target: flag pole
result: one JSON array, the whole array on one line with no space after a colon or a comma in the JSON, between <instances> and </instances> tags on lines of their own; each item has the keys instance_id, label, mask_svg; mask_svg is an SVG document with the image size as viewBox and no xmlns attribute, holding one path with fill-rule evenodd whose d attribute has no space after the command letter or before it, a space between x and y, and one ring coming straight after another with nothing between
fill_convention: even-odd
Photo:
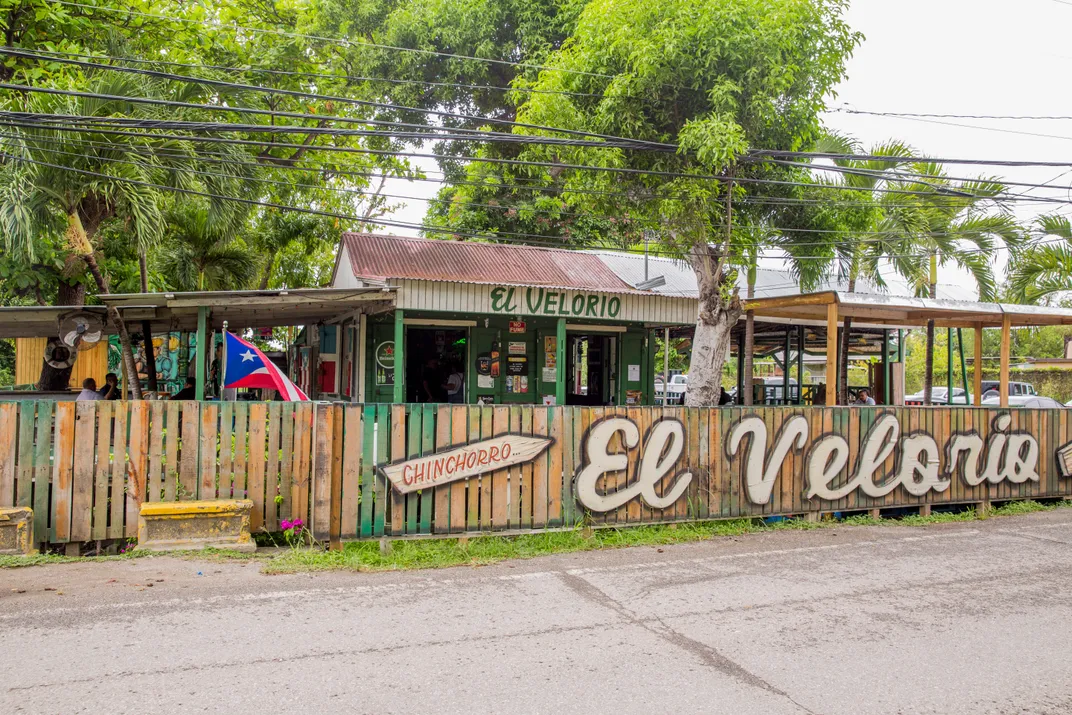
<instances>
[{"instance_id":1,"label":"flag pole","mask_svg":"<svg viewBox=\"0 0 1072 715\"><path fill-rule=\"evenodd\" d=\"M220 371L220 399L222 402L226 386L227 349L228 321L224 320L222 325L223 337L221 356L222 365Z\"/></svg>"}]
</instances>

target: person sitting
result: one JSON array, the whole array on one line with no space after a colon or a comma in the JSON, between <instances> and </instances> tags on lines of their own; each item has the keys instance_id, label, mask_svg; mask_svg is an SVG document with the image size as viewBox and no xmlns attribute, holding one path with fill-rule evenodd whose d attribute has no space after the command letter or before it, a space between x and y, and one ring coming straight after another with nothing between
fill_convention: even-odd
<instances>
[{"instance_id":1,"label":"person sitting","mask_svg":"<svg viewBox=\"0 0 1072 715\"><path fill-rule=\"evenodd\" d=\"M118 376L114 373L108 373L105 378L105 385L100 391L100 400L118 400L121 396L121 391L118 382Z\"/></svg>"},{"instance_id":2,"label":"person sitting","mask_svg":"<svg viewBox=\"0 0 1072 715\"><path fill-rule=\"evenodd\" d=\"M188 376L185 381L184 386L181 390L170 397L171 400L192 400L196 399L196 390L195 388L196 382L195 378Z\"/></svg>"},{"instance_id":3,"label":"person sitting","mask_svg":"<svg viewBox=\"0 0 1072 715\"><path fill-rule=\"evenodd\" d=\"M76 398L76 401L97 401L102 399L101 395L97 390L95 379L90 377L83 379L82 389Z\"/></svg>"},{"instance_id":4,"label":"person sitting","mask_svg":"<svg viewBox=\"0 0 1072 715\"><path fill-rule=\"evenodd\" d=\"M863 388L857 392L857 399L855 404L859 406L876 406L876 401L870 395L869 389Z\"/></svg>"}]
</instances>

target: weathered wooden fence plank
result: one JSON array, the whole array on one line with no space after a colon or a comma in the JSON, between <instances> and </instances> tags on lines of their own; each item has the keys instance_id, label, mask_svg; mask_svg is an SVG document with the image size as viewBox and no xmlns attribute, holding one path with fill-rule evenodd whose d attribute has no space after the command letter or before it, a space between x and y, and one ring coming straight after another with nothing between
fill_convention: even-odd
<instances>
[{"instance_id":1,"label":"weathered wooden fence plank","mask_svg":"<svg viewBox=\"0 0 1072 715\"><path fill-rule=\"evenodd\" d=\"M148 403L141 401L131 402L130 425L129 459L127 467L127 488L125 498L125 524L124 535L130 539L137 536L140 507L145 498L149 445L149 416Z\"/></svg>"},{"instance_id":2,"label":"weathered wooden fence plank","mask_svg":"<svg viewBox=\"0 0 1072 715\"><path fill-rule=\"evenodd\" d=\"M343 455L341 531L341 538L355 538L359 532L360 484L363 430L362 421L362 408L357 405L345 405L343 418L344 422L343 431L344 448Z\"/></svg>"},{"instance_id":3,"label":"weathered wooden fence plank","mask_svg":"<svg viewBox=\"0 0 1072 715\"><path fill-rule=\"evenodd\" d=\"M388 508L387 490L389 486L385 478L373 473L373 536L384 536L386 513ZM377 409L377 459L381 462L389 461L391 432L390 429L390 406L385 405Z\"/></svg>"},{"instance_id":4,"label":"weathered wooden fence plank","mask_svg":"<svg viewBox=\"0 0 1072 715\"><path fill-rule=\"evenodd\" d=\"M434 487L434 533L445 534L449 532L450 522L450 484ZM452 444L451 417L450 407L445 405L439 405L436 410L435 416L436 426L436 451L442 451L448 449Z\"/></svg>"},{"instance_id":5,"label":"weathered wooden fence plank","mask_svg":"<svg viewBox=\"0 0 1072 715\"><path fill-rule=\"evenodd\" d=\"M17 403L0 403L0 507L16 506L16 456L17 434Z\"/></svg>"},{"instance_id":6,"label":"weathered wooden fence plank","mask_svg":"<svg viewBox=\"0 0 1072 715\"><path fill-rule=\"evenodd\" d=\"M376 406L367 404L364 408L361 471L360 494L360 524L359 533L361 537L371 537L373 529L373 508L375 471L376 427Z\"/></svg>"},{"instance_id":7,"label":"weathered wooden fence plank","mask_svg":"<svg viewBox=\"0 0 1072 715\"><path fill-rule=\"evenodd\" d=\"M314 417L316 424L312 471L311 498L312 503L310 532L317 541L327 541L330 533L332 449L331 442L334 436L334 426L335 410L331 404L317 404Z\"/></svg>"},{"instance_id":8,"label":"weathered wooden fence plank","mask_svg":"<svg viewBox=\"0 0 1072 715\"><path fill-rule=\"evenodd\" d=\"M166 410L166 425L165 454L163 472L163 483L164 501L171 502L177 500L178 487L180 483L179 454L178 447L179 443L181 403L174 401L169 401Z\"/></svg>"},{"instance_id":9,"label":"weathered wooden fence plank","mask_svg":"<svg viewBox=\"0 0 1072 715\"><path fill-rule=\"evenodd\" d=\"M265 476L266 472L265 451L267 404L262 403L254 403L249 406L249 421L248 498L252 500L253 504L250 527L253 533L264 529L266 504L265 489Z\"/></svg>"},{"instance_id":10,"label":"weathered wooden fence plank","mask_svg":"<svg viewBox=\"0 0 1072 715\"><path fill-rule=\"evenodd\" d=\"M221 417L218 403L205 402L200 404L200 412L199 471L200 475L199 484L199 498L204 499L226 498L219 490L222 486L225 478L221 472L219 480L221 487L217 486L217 433ZM230 449L229 440L221 440L218 447L221 454L225 453ZM223 403L225 412L230 403ZM228 420L224 417L224 423Z\"/></svg>"},{"instance_id":11,"label":"weathered wooden fence plank","mask_svg":"<svg viewBox=\"0 0 1072 715\"><path fill-rule=\"evenodd\" d=\"M34 532L35 538L42 542L46 541L49 534L50 500L50 481L51 477L50 458L50 448L53 440L52 429L54 404L49 402L38 402L36 413L36 443L33 438L30 443L34 445L33 464L33 484Z\"/></svg>"},{"instance_id":12,"label":"weathered wooden fence plank","mask_svg":"<svg viewBox=\"0 0 1072 715\"><path fill-rule=\"evenodd\" d=\"M181 419L180 438L181 442L179 460L179 480L181 488L181 500L187 500L196 499L198 494L199 425L200 409L200 403L192 401L182 401L181 406Z\"/></svg>"},{"instance_id":13,"label":"weathered wooden fence plank","mask_svg":"<svg viewBox=\"0 0 1072 715\"><path fill-rule=\"evenodd\" d=\"M281 418L282 406L277 402L268 404L268 439L265 470L265 487L264 530L270 532L277 531L279 522L277 497L281 494L279 481L280 477L280 458L282 426Z\"/></svg>"},{"instance_id":14,"label":"weathered wooden fence plank","mask_svg":"<svg viewBox=\"0 0 1072 715\"><path fill-rule=\"evenodd\" d=\"M98 417L96 400L76 403L73 478L71 500L71 517L70 538L71 542L82 542L90 540L92 531L92 517L96 431Z\"/></svg>"},{"instance_id":15,"label":"weathered wooden fence plank","mask_svg":"<svg viewBox=\"0 0 1072 715\"><path fill-rule=\"evenodd\" d=\"M449 484L450 492L449 530L453 533L460 533L466 530L466 491L469 480L461 480ZM462 405L454 405L450 410L451 443L456 446L467 443L468 433L468 408Z\"/></svg>"},{"instance_id":16,"label":"weathered wooden fence plank","mask_svg":"<svg viewBox=\"0 0 1072 715\"><path fill-rule=\"evenodd\" d=\"M18 436L16 478L16 506L33 506L33 481L35 474L33 469L34 447L34 436L36 404L28 401L19 403L18 426Z\"/></svg>"},{"instance_id":17,"label":"weathered wooden fence plank","mask_svg":"<svg viewBox=\"0 0 1072 715\"><path fill-rule=\"evenodd\" d=\"M122 538L124 534L125 495L127 464L127 443L130 405L127 401L115 402L115 412L113 427L111 475L109 491L109 517L106 535L109 539ZM196 418L197 412L197 403L186 403L194 406L190 411L195 416L191 439L195 446L197 442ZM196 485L196 471L191 476L191 485ZM190 450L196 456L196 446ZM195 492L191 492L191 498Z\"/></svg>"},{"instance_id":18,"label":"weathered wooden fence plank","mask_svg":"<svg viewBox=\"0 0 1072 715\"><path fill-rule=\"evenodd\" d=\"M163 462L166 413L166 403L159 401L152 401L150 405L150 440L149 463L147 481L148 501L160 501L163 497L163 486L165 478L163 470Z\"/></svg>"},{"instance_id":19,"label":"weathered wooden fence plank","mask_svg":"<svg viewBox=\"0 0 1072 715\"><path fill-rule=\"evenodd\" d=\"M391 447L390 462L402 460L406 457L406 405L393 405L391 409ZM407 496L399 494L388 486L391 520L390 534L399 535L405 533Z\"/></svg>"},{"instance_id":20,"label":"weathered wooden fence plank","mask_svg":"<svg viewBox=\"0 0 1072 715\"><path fill-rule=\"evenodd\" d=\"M66 543L70 541L72 484L73 480L76 402L58 402L56 406L53 455L53 470L51 500L51 515L50 540L55 543Z\"/></svg>"}]
</instances>

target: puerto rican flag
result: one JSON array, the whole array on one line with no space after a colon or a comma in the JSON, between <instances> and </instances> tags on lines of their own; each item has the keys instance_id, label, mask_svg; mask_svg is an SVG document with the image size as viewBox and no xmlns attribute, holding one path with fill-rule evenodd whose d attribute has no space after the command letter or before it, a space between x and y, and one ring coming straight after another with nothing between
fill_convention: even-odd
<instances>
[{"instance_id":1,"label":"puerto rican flag","mask_svg":"<svg viewBox=\"0 0 1072 715\"><path fill-rule=\"evenodd\" d=\"M307 401L308 397L255 346L229 332L225 332L225 388L264 388L278 390L284 401Z\"/></svg>"}]
</instances>

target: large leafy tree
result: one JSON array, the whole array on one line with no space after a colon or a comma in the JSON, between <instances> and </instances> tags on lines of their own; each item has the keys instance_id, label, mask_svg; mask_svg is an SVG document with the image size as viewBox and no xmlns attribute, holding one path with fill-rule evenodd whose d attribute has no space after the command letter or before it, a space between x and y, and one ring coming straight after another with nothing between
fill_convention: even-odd
<instances>
[{"instance_id":1,"label":"large leafy tree","mask_svg":"<svg viewBox=\"0 0 1072 715\"><path fill-rule=\"evenodd\" d=\"M732 248L734 223L754 223L767 212L748 201L766 191L756 180L796 177L798 169L749 159L749 149L797 150L812 144L820 131L817 116L827 95L844 74L844 61L859 39L842 21L844 3L837 0L789 0L699 4L685 0L652 3L641 0L593 0L579 16L572 40L546 58L552 69L542 70L518 111L519 121L669 144L671 151L530 143L517 157L562 166L528 167L528 183L554 188L569 210L601 216L628 215L643 227L657 230L659 250L689 261L697 275L700 296L687 402L693 405L717 403L722 365L729 346L730 331L743 310L731 279L736 270ZM570 165L599 165L608 171L577 170ZM498 146L489 146L485 155L497 156ZM556 134L517 129L521 133ZM711 174L733 178L710 180Z\"/></svg>"}]
</instances>

